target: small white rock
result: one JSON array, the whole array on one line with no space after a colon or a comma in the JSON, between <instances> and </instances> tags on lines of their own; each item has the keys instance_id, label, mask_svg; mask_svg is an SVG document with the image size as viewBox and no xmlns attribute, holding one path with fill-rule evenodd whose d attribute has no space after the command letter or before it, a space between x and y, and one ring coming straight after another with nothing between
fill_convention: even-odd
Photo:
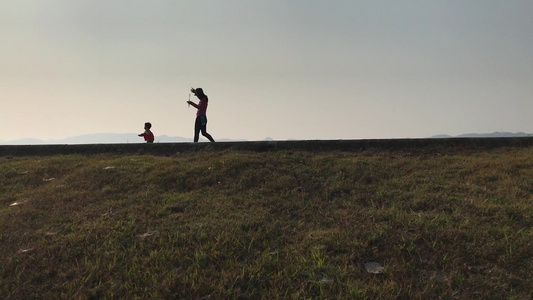
<instances>
[{"instance_id":1,"label":"small white rock","mask_svg":"<svg viewBox=\"0 0 533 300\"><path fill-rule=\"evenodd\" d=\"M369 263L365 263L365 268L367 272L374 274L379 274L383 273L384 269L379 263L375 262L367 262Z\"/></svg>"}]
</instances>

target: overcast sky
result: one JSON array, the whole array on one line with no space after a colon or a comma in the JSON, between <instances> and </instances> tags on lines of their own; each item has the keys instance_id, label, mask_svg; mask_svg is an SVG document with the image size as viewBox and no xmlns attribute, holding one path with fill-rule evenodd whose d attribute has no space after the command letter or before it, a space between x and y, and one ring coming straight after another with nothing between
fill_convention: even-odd
<instances>
[{"instance_id":1,"label":"overcast sky","mask_svg":"<svg viewBox=\"0 0 533 300\"><path fill-rule=\"evenodd\" d=\"M142 0L8 0L0 2L0 102L0 141L24 138L56 139L91 133L142 133L144 122L151 121L155 135L192 137L196 110L186 105L190 87L202 87L209 97L208 130L214 138L261 140L268 136L274 139L339 139L425 137L443 133L451 135L500 131L533 132L533 0L370 0L366 1L352 0Z\"/></svg>"}]
</instances>

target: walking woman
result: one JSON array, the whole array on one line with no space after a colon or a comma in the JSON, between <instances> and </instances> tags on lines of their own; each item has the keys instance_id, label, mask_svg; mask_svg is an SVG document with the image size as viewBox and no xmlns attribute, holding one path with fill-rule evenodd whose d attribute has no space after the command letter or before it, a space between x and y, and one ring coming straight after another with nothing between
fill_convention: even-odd
<instances>
[{"instance_id":1,"label":"walking woman","mask_svg":"<svg viewBox=\"0 0 533 300\"><path fill-rule=\"evenodd\" d=\"M207 123L207 119L206 114L208 103L208 97L204 93L202 88L196 88L198 89L191 88L191 92L195 94L195 96L199 99L199 103L197 104L189 100L187 103L197 108L197 116L195 122L195 126L194 143L198 142L199 136L201 130L203 136L210 140L211 142L215 142L211 135L207 133L206 129Z\"/></svg>"}]
</instances>

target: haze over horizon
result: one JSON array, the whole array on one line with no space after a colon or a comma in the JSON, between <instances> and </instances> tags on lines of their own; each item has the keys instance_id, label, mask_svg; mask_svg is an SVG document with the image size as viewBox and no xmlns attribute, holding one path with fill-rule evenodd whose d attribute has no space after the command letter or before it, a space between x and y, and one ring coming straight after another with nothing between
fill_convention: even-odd
<instances>
[{"instance_id":1,"label":"haze over horizon","mask_svg":"<svg viewBox=\"0 0 533 300\"><path fill-rule=\"evenodd\" d=\"M96 144L142 144L146 143L142 138L138 137L138 133L96 133L57 139L49 139L45 140L30 138L26 138L8 141L4 140L0 140L0 146L5 145L63 145ZM466 138L506 138L533 137L533 133L518 132L514 133L508 132L494 132L492 133L469 133L453 136L442 134L421 138L425 139ZM189 137L178 136L156 135L153 143L190 143L194 140ZM244 142L267 141L303 141L305 140L292 138L286 139L275 139L268 137L251 141L244 139L232 139L221 137L216 142ZM209 140L201 136L199 142L209 143ZM349 140L347 139L321 139L321 141L338 140ZM367 140L376 140L374 139L364 139ZM348 139L351 140L359 140L357 139Z\"/></svg>"},{"instance_id":2,"label":"haze over horizon","mask_svg":"<svg viewBox=\"0 0 533 300\"><path fill-rule=\"evenodd\" d=\"M26 138L55 139L101 132L142 132L144 122L151 121L155 135L192 137L196 110L186 105L191 87L202 87L209 97L208 130L215 138L259 140L269 137L276 139L342 139L428 137L439 134L459 135L464 133L511 132L533 132L533 34L533 2L522 0L500 1L391 1L321 1L197 0L113 1L22 0L0 2L0 29L4 42L0 50L1 141Z\"/></svg>"}]
</instances>

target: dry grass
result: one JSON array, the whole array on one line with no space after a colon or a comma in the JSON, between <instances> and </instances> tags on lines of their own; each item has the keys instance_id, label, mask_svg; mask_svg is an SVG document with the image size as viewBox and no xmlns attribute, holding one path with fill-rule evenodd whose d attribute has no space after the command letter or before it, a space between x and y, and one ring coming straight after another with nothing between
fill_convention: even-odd
<instances>
[{"instance_id":1,"label":"dry grass","mask_svg":"<svg viewBox=\"0 0 533 300\"><path fill-rule=\"evenodd\" d=\"M276 299L407 298L431 299L474 298L530 299L533 282L533 262L531 258L533 197L533 148L501 148L492 150L463 153L407 153L380 151L354 153L336 152L277 151L262 153L235 151L202 151L171 157L144 155L76 155L33 157L0 157L0 299L86 299L109 298L169 299L180 298ZM379 262L384 268L384 274L370 274L365 269L366 262Z\"/></svg>"}]
</instances>

